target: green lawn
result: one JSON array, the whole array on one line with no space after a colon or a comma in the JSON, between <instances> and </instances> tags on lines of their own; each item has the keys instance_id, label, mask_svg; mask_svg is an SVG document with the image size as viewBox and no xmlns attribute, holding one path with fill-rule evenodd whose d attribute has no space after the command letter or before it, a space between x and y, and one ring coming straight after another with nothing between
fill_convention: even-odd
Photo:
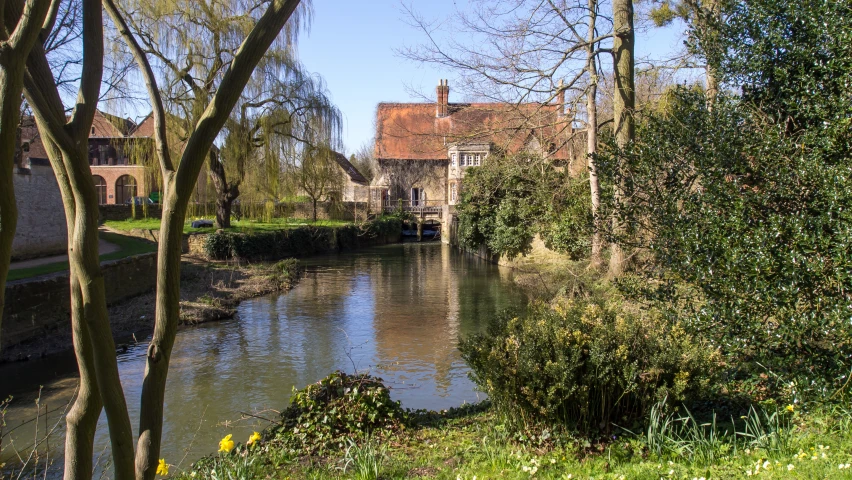
<instances>
[{"instance_id":1,"label":"green lawn","mask_svg":"<svg viewBox=\"0 0 852 480\"><path fill-rule=\"evenodd\" d=\"M135 238L113 233L108 233L102 232L99 237L106 241L114 244L120 247L118 251L107 254L100 255L101 262L106 261L115 260L132 256L156 251L156 245L150 242ZM27 268L10 270L6 281L11 281L53 273L65 271L69 269L68 261L63 261Z\"/></svg>"},{"instance_id":2,"label":"green lawn","mask_svg":"<svg viewBox=\"0 0 852 480\"><path fill-rule=\"evenodd\" d=\"M232 227L227 231L237 232L270 231L297 227L307 225L334 227L347 225L353 223L348 221L326 220L319 220L315 222L303 219L288 219L274 219L270 222L250 220L241 220L232 222ZM106 221L104 225L112 229L122 231L127 231L135 229L152 230L159 230L160 226L160 219L149 218L149 219L115 221ZM186 222L184 226L184 233L210 233L216 230L215 227L203 228L191 228L192 221L198 219L194 219Z\"/></svg>"},{"instance_id":3,"label":"green lawn","mask_svg":"<svg viewBox=\"0 0 852 480\"><path fill-rule=\"evenodd\" d=\"M401 433L381 441L360 439L356 445L344 445L339 451L321 455L299 455L278 446L273 440L248 449L242 445L231 455L213 454L212 458L186 470L174 468L171 474L183 480L227 478L308 479L356 479L360 480L425 478L446 480L497 479L608 480L711 479L847 479L852 477L852 434L849 413L835 414L820 413L798 417L791 432L781 432L783 444L734 448L724 440L706 437L702 440L684 443L679 451L658 455L649 450L644 435L621 434L600 443L579 438L557 440L521 440L509 430L493 412L488 411L438 422L434 425ZM754 443L760 443L755 439L742 439Z\"/></svg>"}]
</instances>

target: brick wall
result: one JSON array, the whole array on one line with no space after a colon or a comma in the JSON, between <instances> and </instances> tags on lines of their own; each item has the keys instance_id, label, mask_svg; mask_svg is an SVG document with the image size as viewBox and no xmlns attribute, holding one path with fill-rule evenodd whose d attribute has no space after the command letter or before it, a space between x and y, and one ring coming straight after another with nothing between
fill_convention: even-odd
<instances>
[{"instance_id":1,"label":"brick wall","mask_svg":"<svg viewBox=\"0 0 852 480\"><path fill-rule=\"evenodd\" d=\"M30 340L36 341L60 330L70 332L70 307L69 276L66 272L35 278L8 282L6 289L6 304L3 316L1 341L3 348ZM149 291L154 288L156 281L156 254L151 253L103 263L102 268L106 289L107 303L111 304Z\"/></svg>"},{"instance_id":2,"label":"brick wall","mask_svg":"<svg viewBox=\"0 0 852 480\"><path fill-rule=\"evenodd\" d=\"M29 258L64 253L67 249L66 221L60 192L52 169L47 160L31 159L29 168L16 168L13 174L13 182L17 201L18 219L12 250L13 259Z\"/></svg>"}]
</instances>

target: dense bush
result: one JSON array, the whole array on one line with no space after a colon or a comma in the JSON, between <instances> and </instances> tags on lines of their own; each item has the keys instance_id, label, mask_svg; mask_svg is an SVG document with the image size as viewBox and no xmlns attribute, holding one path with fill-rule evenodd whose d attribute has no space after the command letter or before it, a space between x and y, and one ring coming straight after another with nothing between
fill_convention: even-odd
<instances>
[{"instance_id":1,"label":"dense bush","mask_svg":"<svg viewBox=\"0 0 852 480\"><path fill-rule=\"evenodd\" d=\"M685 322L692 333L712 340L729 358L734 379L775 378L776 394L831 396L846 385L852 366L852 334L849 311L852 282L852 130L852 17L848 3L838 2L757 0L737 3L720 35L720 70L732 84L742 87L742 96L720 96L711 110L702 95L682 88L672 93L668 110L640 118L636 143L627 151L599 157L602 174L625 188L628 201L613 207L629 235L619 239L627 245L645 248L652 254L654 268L639 272L642 277L629 292L653 300Z\"/></svg>"},{"instance_id":2,"label":"dense bush","mask_svg":"<svg viewBox=\"0 0 852 480\"><path fill-rule=\"evenodd\" d=\"M680 326L669 324L657 313L632 314L604 304L565 301L554 306L538 306L525 315L499 318L491 324L487 332L463 340L460 347L478 385L484 389L496 406L513 418L532 423L542 422L560 424L586 432L612 429L613 422L625 426L648 413L653 404L666 396L674 400L684 400L706 389L719 363L719 353L686 333Z\"/></svg>"},{"instance_id":3,"label":"dense bush","mask_svg":"<svg viewBox=\"0 0 852 480\"><path fill-rule=\"evenodd\" d=\"M401 430L406 422L406 415L399 402L391 400L389 390L382 384L382 380L365 374L351 375L338 371L315 383L293 393L290 405L281 415L281 423L268 432L298 451L313 451L346 446L348 438Z\"/></svg>"},{"instance_id":4,"label":"dense bush","mask_svg":"<svg viewBox=\"0 0 852 480\"><path fill-rule=\"evenodd\" d=\"M458 237L462 246L475 250L482 246L487 247L490 252L511 257L528 253L534 236L538 233L550 249L569 254L576 259L588 256L592 223L587 178L571 178L567 172L561 171L548 161L527 154L503 158L495 153L484 166L468 169L458 208L459 227Z\"/></svg>"},{"instance_id":5,"label":"dense bush","mask_svg":"<svg viewBox=\"0 0 852 480\"><path fill-rule=\"evenodd\" d=\"M205 254L210 258L220 260L235 258L254 260L274 260L294 256L301 256L356 247L363 242L369 244L377 239L385 240L401 233L401 221L393 217L383 217L359 226L327 227L304 226L296 228L247 233L217 232L206 236L204 247Z\"/></svg>"}]
</instances>

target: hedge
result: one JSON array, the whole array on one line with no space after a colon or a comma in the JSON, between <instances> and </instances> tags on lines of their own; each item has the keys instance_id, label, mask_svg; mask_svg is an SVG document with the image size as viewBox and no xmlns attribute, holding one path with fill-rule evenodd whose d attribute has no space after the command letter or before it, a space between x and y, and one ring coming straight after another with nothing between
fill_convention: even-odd
<instances>
[{"instance_id":1,"label":"hedge","mask_svg":"<svg viewBox=\"0 0 852 480\"><path fill-rule=\"evenodd\" d=\"M250 260L278 260L283 258L350 249L381 243L388 243L390 237L397 238L402 229L402 222L397 217L384 217L359 225L349 225L340 227L306 226L290 229L249 233L219 232L207 235L204 246L205 253L210 259L223 260L234 258Z\"/></svg>"}]
</instances>

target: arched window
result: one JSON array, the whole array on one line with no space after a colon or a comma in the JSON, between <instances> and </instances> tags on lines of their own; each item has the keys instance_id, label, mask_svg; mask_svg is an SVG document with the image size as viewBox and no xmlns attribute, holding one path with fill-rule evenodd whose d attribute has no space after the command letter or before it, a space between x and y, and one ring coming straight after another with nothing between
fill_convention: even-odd
<instances>
[{"instance_id":1,"label":"arched window","mask_svg":"<svg viewBox=\"0 0 852 480\"><path fill-rule=\"evenodd\" d=\"M133 198L137 196L137 186L135 178L129 175L123 175L116 180L115 192L116 204L124 204L129 202Z\"/></svg>"},{"instance_id":2,"label":"arched window","mask_svg":"<svg viewBox=\"0 0 852 480\"><path fill-rule=\"evenodd\" d=\"M102 205L107 203L107 185L104 178L98 175L94 175L94 182L98 198L98 203Z\"/></svg>"}]
</instances>

